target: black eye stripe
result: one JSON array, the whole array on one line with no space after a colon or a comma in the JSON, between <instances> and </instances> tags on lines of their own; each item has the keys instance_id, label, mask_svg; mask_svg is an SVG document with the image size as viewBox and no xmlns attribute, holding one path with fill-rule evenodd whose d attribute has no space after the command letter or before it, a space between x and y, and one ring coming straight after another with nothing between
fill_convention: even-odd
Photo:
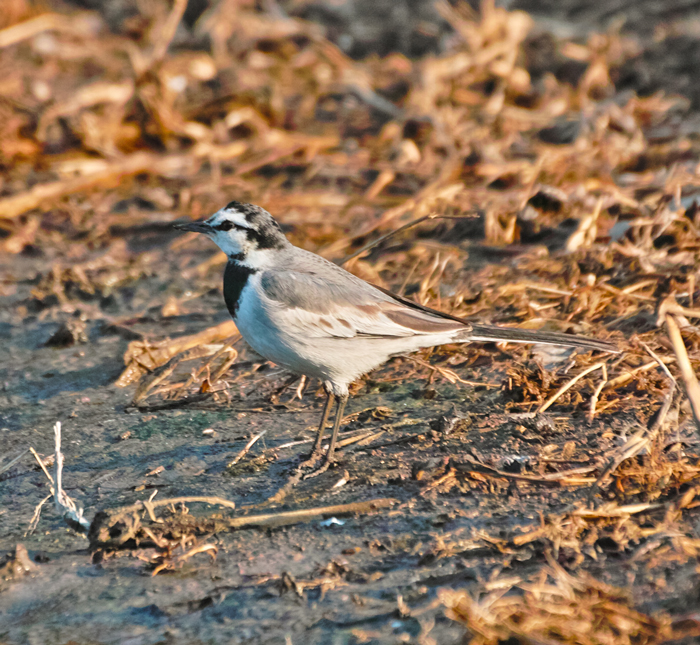
<instances>
[{"instance_id":1,"label":"black eye stripe","mask_svg":"<svg viewBox=\"0 0 700 645\"><path fill-rule=\"evenodd\" d=\"M213 228L217 230L224 231L228 231L234 228L242 230L246 230L246 227L241 226L234 223L229 220L225 220Z\"/></svg>"}]
</instances>

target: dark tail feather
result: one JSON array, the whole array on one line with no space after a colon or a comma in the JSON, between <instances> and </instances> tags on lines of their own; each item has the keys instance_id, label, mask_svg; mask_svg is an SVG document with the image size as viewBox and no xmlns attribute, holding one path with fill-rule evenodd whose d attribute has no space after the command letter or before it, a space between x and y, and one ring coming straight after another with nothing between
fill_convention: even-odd
<instances>
[{"instance_id":1,"label":"dark tail feather","mask_svg":"<svg viewBox=\"0 0 700 645\"><path fill-rule=\"evenodd\" d=\"M502 341L526 343L539 343L580 348L615 353L620 353L620 349L612 342L562 333L542 331L536 331L517 328L511 328L473 323L469 323L473 329L469 339L476 341L498 342Z\"/></svg>"},{"instance_id":2,"label":"dark tail feather","mask_svg":"<svg viewBox=\"0 0 700 645\"><path fill-rule=\"evenodd\" d=\"M466 340L493 342L504 341L526 343L539 343L570 347L577 347L585 349L614 353L622 352L614 343L585 337L555 332L537 331L515 328L502 327L475 323L419 304L376 285L371 285L378 290L410 308L423 311L444 319L449 319L462 323L473 331Z\"/></svg>"}]
</instances>

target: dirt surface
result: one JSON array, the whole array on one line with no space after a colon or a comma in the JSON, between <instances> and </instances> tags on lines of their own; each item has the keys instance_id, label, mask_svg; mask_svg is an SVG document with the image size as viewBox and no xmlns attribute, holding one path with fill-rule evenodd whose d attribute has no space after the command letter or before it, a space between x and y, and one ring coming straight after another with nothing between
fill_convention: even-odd
<instances>
[{"instance_id":1,"label":"dirt surface","mask_svg":"<svg viewBox=\"0 0 700 645\"><path fill-rule=\"evenodd\" d=\"M152 578L153 547L90 556L87 540L67 528L48 504L35 533L25 536L35 505L49 492L46 480L29 456L2 475L2 542L6 550L21 540L37 564L36 570L5 582L1 598L3 637L7 642L84 643L233 642L364 642L412 642L429 636L440 643L460 642L465 630L445 616L436 592L445 588L477 590L502 574L523 576L538 569L545 546L508 547L511 537L541 527L542 516L564 515L584 501L589 486L531 483L475 474L440 485L451 464L475 457L515 475L576 445L572 466L592 464L588 447L597 455L612 449L616 435L634 431L644 410L621 412L606 423L592 422L565 409L524 421L511 407L512 396L500 387L513 360L531 370L532 358L528 350L486 351L495 368L459 370L465 357L450 361L465 378L500 385L496 389L431 380L429 374L401 376L407 361L399 359L371 378L350 404L348 432L386 429L368 448L348 446L337 467L318 478L300 483L281 504L266 503L285 482L310 445L322 398L307 392L302 403L270 405L269 394L284 379L279 375L259 376L244 399L234 398L230 404L182 405L173 410L139 410L130 406L132 392L115 387L127 341L103 322L88 322L85 343L63 348L45 347L60 324L15 312L32 301L30 281L19 277L37 270L37 261L19 261L9 271L17 276L15 296L5 300L3 319L3 452L11 456L31 445L43 456L53 453L53 422L64 422L65 488L91 519L98 510L117 508L158 493L158 498L205 494L236 501L236 515L394 498L397 506L374 513L279 528L224 531L199 539L218 548L215 561L205 552ZM664 561L651 577L647 558L630 561L612 539L593 546L596 559L585 562L588 573L621 587L635 581L633 599L638 608L686 613L695 608L696 579L685 562ZM161 303L188 288L179 263L155 248L158 270L115 294L122 317L153 309L154 293ZM224 317L218 293L208 293L189 314L158 321L143 313L133 329L158 336L196 332ZM264 429L268 432L234 470L226 467L250 439ZM577 557L562 548L563 562ZM625 568L610 566L624 557ZM208 508L194 504L192 514ZM165 246L168 236L153 239Z\"/></svg>"},{"instance_id":2,"label":"dirt surface","mask_svg":"<svg viewBox=\"0 0 700 645\"><path fill-rule=\"evenodd\" d=\"M1 64L13 72L4 88L0 217L0 643L84 644L229 643L583 643L697 643L700 463L698 432L670 325L679 324L691 371L700 365L698 119L693 91L677 99L652 94L660 87L683 93L693 58L665 48L677 36L695 47L685 9L643 2L598 14L582 2L533 23L522 13L397 3L392 17L404 27L394 42L362 25L382 23L385 4L365 13L359 3L314 13L314 3L229 4L223 15L197 3L107 3L94 13L76 12L74 2L57 8L49 28L33 22L40 11L18 0L0 30ZM475 320L575 332L612 340L624 351L617 357L510 345L448 346L394 359L356 384L346 412L338 463L320 476L286 486L311 446L324 397L318 383L289 382L289 375L256 356L233 334L220 290L224 259L209 242L173 231L172 221L206 215L235 197L268 206L293 242L346 265L352 272L418 301ZM54 475L54 424L62 425L63 487L93 525L88 538L69 527L49 498L51 486L37 459ZM629 14L629 32L657 35L647 42L604 30L619 12ZM212 498L154 507L143 502L185 497ZM321 20L321 33L293 16ZM645 14L667 26L647 29Z\"/></svg>"}]
</instances>

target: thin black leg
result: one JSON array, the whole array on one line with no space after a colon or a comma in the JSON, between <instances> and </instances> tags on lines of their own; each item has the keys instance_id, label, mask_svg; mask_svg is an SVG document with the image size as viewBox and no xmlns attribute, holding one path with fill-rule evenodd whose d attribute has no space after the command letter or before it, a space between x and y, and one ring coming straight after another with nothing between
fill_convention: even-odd
<instances>
[{"instance_id":1,"label":"thin black leg","mask_svg":"<svg viewBox=\"0 0 700 645\"><path fill-rule=\"evenodd\" d=\"M326 427L335 398L334 394L327 391L327 396L317 434L316 440L312 451L309 458L312 459L320 453L322 442Z\"/></svg>"},{"instance_id":2,"label":"thin black leg","mask_svg":"<svg viewBox=\"0 0 700 645\"><path fill-rule=\"evenodd\" d=\"M292 488L298 484L301 479L315 476L322 473L328 468L329 463L327 460L321 468L306 475L303 475L304 469L315 467L318 462L321 455L322 441L325 430L332 407L336 397L330 391L326 390L327 396L318 430L317 436L314 447L308 459L300 464L284 486L278 490L276 494L269 498L269 501L278 503L282 501ZM332 445L337 437L337 427L340 422L335 419Z\"/></svg>"},{"instance_id":3,"label":"thin black leg","mask_svg":"<svg viewBox=\"0 0 700 645\"><path fill-rule=\"evenodd\" d=\"M338 436L340 424L343 416L345 407L349 396L347 394L338 398L338 403L332 434L331 441L326 456L325 463L328 464L332 463Z\"/></svg>"},{"instance_id":4,"label":"thin black leg","mask_svg":"<svg viewBox=\"0 0 700 645\"><path fill-rule=\"evenodd\" d=\"M307 474L302 478L309 479L318 476L325 472L333 462L334 453L338 437L340 424L343 417L345 407L348 399L348 395L338 397L338 401L330 444L323 463L319 468ZM301 466L312 465L320 455L315 448L313 457ZM320 450L320 440L318 446Z\"/></svg>"}]
</instances>

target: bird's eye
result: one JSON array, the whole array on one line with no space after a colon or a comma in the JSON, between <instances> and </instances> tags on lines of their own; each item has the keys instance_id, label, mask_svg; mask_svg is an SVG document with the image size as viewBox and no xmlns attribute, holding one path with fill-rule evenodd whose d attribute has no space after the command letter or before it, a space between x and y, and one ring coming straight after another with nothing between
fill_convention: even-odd
<instances>
[{"instance_id":1,"label":"bird's eye","mask_svg":"<svg viewBox=\"0 0 700 645\"><path fill-rule=\"evenodd\" d=\"M227 231L231 230L234 226L234 224L230 221L226 220L222 221L219 225L215 227L218 230L223 231Z\"/></svg>"}]
</instances>

